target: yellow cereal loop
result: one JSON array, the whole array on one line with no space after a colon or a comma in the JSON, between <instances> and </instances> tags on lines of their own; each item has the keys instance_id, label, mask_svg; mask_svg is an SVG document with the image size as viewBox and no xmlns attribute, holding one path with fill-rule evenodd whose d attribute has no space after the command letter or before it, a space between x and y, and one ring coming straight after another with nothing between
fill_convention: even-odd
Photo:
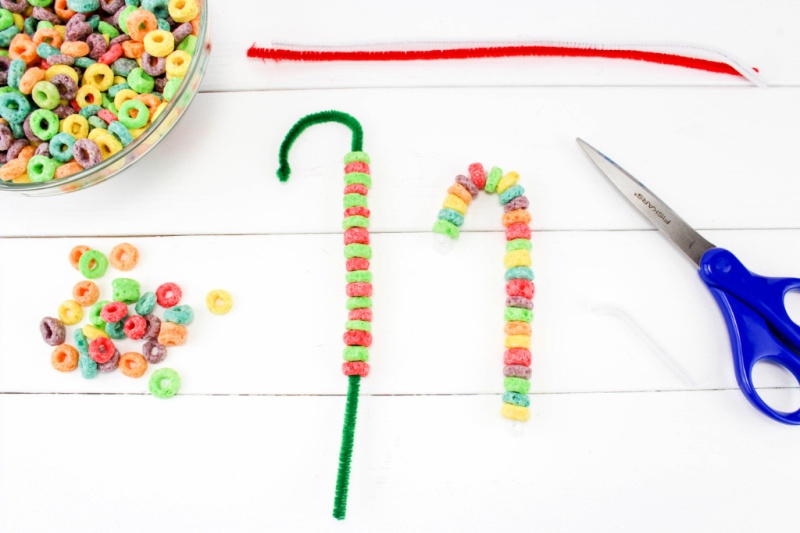
<instances>
[{"instance_id":1,"label":"yellow cereal loop","mask_svg":"<svg viewBox=\"0 0 800 533\"><path fill-rule=\"evenodd\" d=\"M529 250L517 250L507 253L504 258L504 264L507 270L508 269L519 266L531 266L532 261Z\"/></svg>"},{"instance_id":2,"label":"yellow cereal loop","mask_svg":"<svg viewBox=\"0 0 800 533\"><path fill-rule=\"evenodd\" d=\"M88 120L84 117L78 114L74 114L62 120L60 126L60 131L68 133L77 139L87 138L89 132L89 127Z\"/></svg>"},{"instance_id":3,"label":"yellow cereal loop","mask_svg":"<svg viewBox=\"0 0 800 533\"><path fill-rule=\"evenodd\" d=\"M100 105L102 101L102 95L100 90L92 84L86 84L79 88L76 97L76 101L81 109L89 105Z\"/></svg>"},{"instance_id":4,"label":"yellow cereal loop","mask_svg":"<svg viewBox=\"0 0 800 533\"><path fill-rule=\"evenodd\" d=\"M54 28L57 31L61 34L62 39L66 37L66 26L64 25L55 25Z\"/></svg>"},{"instance_id":5,"label":"yellow cereal loop","mask_svg":"<svg viewBox=\"0 0 800 533\"><path fill-rule=\"evenodd\" d=\"M151 122L154 122L160 115L168 105L168 102L162 102L156 109L151 118Z\"/></svg>"},{"instance_id":6,"label":"yellow cereal loop","mask_svg":"<svg viewBox=\"0 0 800 533\"><path fill-rule=\"evenodd\" d=\"M231 296L227 291L221 290L213 290L206 296L206 304L208 309L213 313L219 315L228 313L231 309L233 305L233 300Z\"/></svg>"},{"instance_id":7,"label":"yellow cereal loop","mask_svg":"<svg viewBox=\"0 0 800 533\"><path fill-rule=\"evenodd\" d=\"M192 57L187 53L180 50L176 50L167 56L165 68L166 68L166 77L169 79L176 78L182 78L186 76Z\"/></svg>"},{"instance_id":8,"label":"yellow cereal loop","mask_svg":"<svg viewBox=\"0 0 800 533\"><path fill-rule=\"evenodd\" d=\"M21 14L16 13L12 13L12 18L13 16L14 23L20 31L24 31L24 19Z\"/></svg>"},{"instance_id":9,"label":"yellow cereal loop","mask_svg":"<svg viewBox=\"0 0 800 533\"><path fill-rule=\"evenodd\" d=\"M444 202L442 207L448 209L452 209L458 212L462 215L465 215L467 210L467 204L460 198L450 193L446 198Z\"/></svg>"},{"instance_id":10,"label":"yellow cereal loop","mask_svg":"<svg viewBox=\"0 0 800 533\"><path fill-rule=\"evenodd\" d=\"M129 130L133 138L136 139L144 133L147 129L147 127L142 127L144 128L138 128L133 130Z\"/></svg>"},{"instance_id":11,"label":"yellow cereal loop","mask_svg":"<svg viewBox=\"0 0 800 533\"><path fill-rule=\"evenodd\" d=\"M109 66L102 63L94 63L87 68L84 73L83 80L84 84L89 84L97 88L99 91L104 92L108 90L113 84L114 80L114 75L112 70Z\"/></svg>"},{"instance_id":12,"label":"yellow cereal loop","mask_svg":"<svg viewBox=\"0 0 800 533\"><path fill-rule=\"evenodd\" d=\"M163 30L155 30L150 32L145 36L143 44L146 52L152 56L157 57L167 57L173 52L175 43L174 42L174 38L171 32Z\"/></svg>"},{"instance_id":13,"label":"yellow cereal loop","mask_svg":"<svg viewBox=\"0 0 800 533\"><path fill-rule=\"evenodd\" d=\"M498 194L502 193L506 190L512 186L516 184L519 179L519 173L512 171L505 175L498 183L496 187L496 191Z\"/></svg>"},{"instance_id":14,"label":"yellow cereal loop","mask_svg":"<svg viewBox=\"0 0 800 533\"><path fill-rule=\"evenodd\" d=\"M127 79L125 77L119 76L115 76L114 79L114 85L118 85L120 84L127 83Z\"/></svg>"},{"instance_id":15,"label":"yellow cereal loop","mask_svg":"<svg viewBox=\"0 0 800 533\"><path fill-rule=\"evenodd\" d=\"M54 65L46 70L45 74L45 78L48 82L53 77L59 74L64 74L68 76L77 84L79 83L79 78L77 72L71 67L67 65Z\"/></svg>"},{"instance_id":16,"label":"yellow cereal loop","mask_svg":"<svg viewBox=\"0 0 800 533\"><path fill-rule=\"evenodd\" d=\"M524 407L512 404L504 403L502 407L501 414L504 417L511 420L519 421L523 422L529 420L530 416L530 410L528 407Z\"/></svg>"},{"instance_id":17,"label":"yellow cereal loop","mask_svg":"<svg viewBox=\"0 0 800 533\"><path fill-rule=\"evenodd\" d=\"M195 0L170 0L168 7L169 15L177 22L182 23L192 21L199 13L199 6Z\"/></svg>"},{"instance_id":18,"label":"yellow cereal loop","mask_svg":"<svg viewBox=\"0 0 800 533\"><path fill-rule=\"evenodd\" d=\"M104 331L90 324L83 325L82 331L85 337L90 340L94 340L101 337L104 338L110 338L108 334Z\"/></svg>"},{"instance_id":19,"label":"yellow cereal loop","mask_svg":"<svg viewBox=\"0 0 800 533\"><path fill-rule=\"evenodd\" d=\"M70 326L77 324L83 319L83 309L78 303L73 300L67 300L60 305L58 309L58 314L59 318L65 325Z\"/></svg>"},{"instance_id":20,"label":"yellow cereal loop","mask_svg":"<svg viewBox=\"0 0 800 533\"><path fill-rule=\"evenodd\" d=\"M11 180L13 183L22 184L27 183L31 183L31 181L28 174L27 173L23 173L23 174Z\"/></svg>"},{"instance_id":21,"label":"yellow cereal loop","mask_svg":"<svg viewBox=\"0 0 800 533\"><path fill-rule=\"evenodd\" d=\"M505 348L522 348L529 349L531 340L530 336L526 335L510 335L506 337L505 344Z\"/></svg>"},{"instance_id":22,"label":"yellow cereal loop","mask_svg":"<svg viewBox=\"0 0 800 533\"><path fill-rule=\"evenodd\" d=\"M121 143L109 132L101 128L94 128L89 134L88 138L96 143L100 150L102 158L104 160L121 151L123 147Z\"/></svg>"},{"instance_id":23,"label":"yellow cereal loop","mask_svg":"<svg viewBox=\"0 0 800 533\"><path fill-rule=\"evenodd\" d=\"M114 98L114 104L118 110L122 107L122 104L129 100L135 99L138 95L138 93L131 89L123 89L116 94Z\"/></svg>"}]
</instances>

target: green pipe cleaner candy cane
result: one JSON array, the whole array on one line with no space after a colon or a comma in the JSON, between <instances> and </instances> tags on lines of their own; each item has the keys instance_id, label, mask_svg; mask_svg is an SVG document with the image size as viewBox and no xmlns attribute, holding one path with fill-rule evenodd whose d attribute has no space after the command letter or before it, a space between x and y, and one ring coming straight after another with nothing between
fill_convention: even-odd
<instances>
[{"instance_id":1,"label":"green pipe cleaner candy cane","mask_svg":"<svg viewBox=\"0 0 800 533\"><path fill-rule=\"evenodd\" d=\"M360 124L354 117L339 111L324 111L303 117L290 130L280 147L278 177L283 182L287 181L291 172L288 157L289 150L301 133L312 125L330 122L339 122L352 130L352 151L345 156L344 222L343 220L346 266L346 286L348 317L346 324L343 372L349 378L333 512L333 516L340 520L345 518L360 385L360 380L369 374L368 349L372 342L371 330L372 314L372 276L369 270L369 262L372 254L368 229L370 213L367 204L367 195L371 184L369 156L362 151L363 139L363 130Z\"/></svg>"}]
</instances>

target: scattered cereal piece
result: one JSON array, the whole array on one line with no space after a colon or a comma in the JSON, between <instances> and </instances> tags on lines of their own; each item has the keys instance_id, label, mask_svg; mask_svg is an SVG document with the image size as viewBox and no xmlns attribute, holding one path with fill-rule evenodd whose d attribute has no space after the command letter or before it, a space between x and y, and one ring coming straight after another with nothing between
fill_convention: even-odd
<instances>
[{"instance_id":1,"label":"scattered cereal piece","mask_svg":"<svg viewBox=\"0 0 800 533\"><path fill-rule=\"evenodd\" d=\"M144 316L147 326L146 331L142 338L144 340L153 340L157 339L159 333L161 328L161 321L156 315L151 314Z\"/></svg>"},{"instance_id":2,"label":"scattered cereal piece","mask_svg":"<svg viewBox=\"0 0 800 533\"><path fill-rule=\"evenodd\" d=\"M106 324L105 320L102 319L101 314L104 307L110 303L108 300L104 300L96 302L90 309L89 312L89 319L90 323L96 327L100 328L104 328Z\"/></svg>"},{"instance_id":3,"label":"scattered cereal piece","mask_svg":"<svg viewBox=\"0 0 800 533\"><path fill-rule=\"evenodd\" d=\"M165 321L183 325L190 324L194 317L193 311L191 307L187 305L180 305L169 308L165 311L163 316Z\"/></svg>"},{"instance_id":4,"label":"scattered cereal piece","mask_svg":"<svg viewBox=\"0 0 800 533\"><path fill-rule=\"evenodd\" d=\"M118 368L120 359L120 354L119 350L115 350L110 360L104 363L98 363L98 372L108 373L112 372Z\"/></svg>"},{"instance_id":5,"label":"scattered cereal piece","mask_svg":"<svg viewBox=\"0 0 800 533\"><path fill-rule=\"evenodd\" d=\"M133 269L138 263L139 257L139 253L136 247L128 243L121 243L113 248L109 257L111 265L115 268L122 271L128 271Z\"/></svg>"},{"instance_id":6,"label":"scattered cereal piece","mask_svg":"<svg viewBox=\"0 0 800 533\"><path fill-rule=\"evenodd\" d=\"M232 308L233 300L230 294L224 290L217 289L209 292L206 298L206 304L210 312L218 315L227 314Z\"/></svg>"},{"instance_id":7,"label":"scattered cereal piece","mask_svg":"<svg viewBox=\"0 0 800 533\"><path fill-rule=\"evenodd\" d=\"M158 343L166 347L179 346L184 344L186 340L187 332L186 328L182 325L169 322L162 322L160 331L158 337Z\"/></svg>"},{"instance_id":8,"label":"scattered cereal piece","mask_svg":"<svg viewBox=\"0 0 800 533\"><path fill-rule=\"evenodd\" d=\"M50 317L44 317L40 323L40 330L43 340L48 344L52 346L57 346L63 344L66 338L66 330L64 325L60 320Z\"/></svg>"},{"instance_id":9,"label":"scattered cereal piece","mask_svg":"<svg viewBox=\"0 0 800 533\"><path fill-rule=\"evenodd\" d=\"M143 316L151 314L156 304L156 296L154 292L147 292L142 295L137 303L136 302L135 309L136 313Z\"/></svg>"},{"instance_id":10,"label":"scattered cereal piece","mask_svg":"<svg viewBox=\"0 0 800 533\"><path fill-rule=\"evenodd\" d=\"M124 303L120 301L114 301L102 307L100 313L100 317L107 323L115 323L121 321L124 317L128 315L128 306Z\"/></svg>"},{"instance_id":11,"label":"scattered cereal piece","mask_svg":"<svg viewBox=\"0 0 800 533\"><path fill-rule=\"evenodd\" d=\"M59 305L58 312L59 318L65 326L71 326L79 323L83 317L83 309L75 300L68 300Z\"/></svg>"},{"instance_id":12,"label":"scattered cereal piece","mask_svg":"<svg viewBox=\"0 0 800 533\"><path fill-rule=\"evenodd\" d=\"M178 285L171 282L163 284L157 288L156 293L157 303L164 308L169 308L179 304L182 297L182 291Z\"/></svg>"},{"instance_id":13,"label":"scattered cereal piece","mask_svg":"<svg viewBox=\"0 0 800 533\"><path fill-rule=\"evenodd\" d=\"M109 335L103 330L90 324L85 324L81 330L85 337L90 340L94 340L100 338L104 338L108 339Z\"/></svg>"},{"instance_id":14,"label":"scattered cereal piece","mask_svg":"<svg viewBox=\"0 0 800 533\"><path fill-rule=\"evenodd\" d=\"M140 297L140 284L135 280L128 278L117 278L112 281L113 300L130 304L137 302Z\"/></svg>"},{"instance_id":15,"label":"scattered cereal piece","mask_svg":"<svg viewBox=\"0 0 800 533\"><path fill-rule=\"evenodd\" d=\"M98 337L89 343L89 354L92 359L99 364L105 363L112 359L116 351L114 343L109 338Z\"/></svg>"},{"instance_id":16,"label":"scattered cereal piece","mask_svg":"<svg viewBox=\"0 0 800 533\"><path fill-rule=\"evenodd\" d=\"M139 315L133 315L124 323L124 335L133 340L139 340L144 336L147 330L147 320L143 317Z\"/></svg>"},{"instance_id":17,"label":"scattered cereal piece","mask_svg":"<svg viewBox=\"0 0 800 533\"><path fill-rule=\"evenodd\" d=\"M179 390L181 385L181 381L180 377L175 370L168 368L162 368L155 371L152 375L149 382L149 391L157 398L165 399L173 397Z\"/></svg>"},{"instance_id":18,"label":"scattered cereal piece","mask_svg":"<svg viewBox=\"0 0 800 533\"><path fill-rule=\"evenodd\" d=\"M80 245L74 247L69 254L69 260L71 265L77 270L79 270L79 262L82 255L91 249L88 246Z\"/></svg>"},{"instance_id":19,"label":"scattered cereal piece","mask_svg":"<svg viewBox=\"0 0 800 533\"><path fill-rule=\"evenodd\" d=\"M97 286L94 282L86 280L78 283L74 286L72 294L73 294L73 299L79 304L84 307L90 306L97 302L99 295L99 290Z\"/></svg>"},{"instance_id":20,"label":"scattered cereal piece","mask_svg":"<svg viewBox=\"0 0 800 533\"><path fill-rule=\"evenodd\" d=\"M148 366L148 362L141 354L134 352L128 352L121 356L119 363L119 367L122 373L128 377L137 378L141 377L147 370Z\"/></svg>"},{"instance_id":21,"label":"scattered cereal piece","mask_svg":"<svg viewBox=\"0 0 800 533\"><path fill-rule=\"evenodd\" d=\"M54 349L51 355L51 363L54 369L60 372L70 372L77 369L79 361L79 352L73 347L66 344L62 344Z\"/></svg>"},{"instance_id":22,"label":"scattered cereal piece","mask_svg":"<svg viewBox=\"0 0 800 533\"><path fill-rule=\"evenodd\" d=\"M98 279L104 275L108 266L108 261L105 255L96 250L89 250L80 255L79 265L79 269L82 275L88 279Z\"/></svg>"},{"instance_id":23,"label":"scattered cereal piece","mask_svg":"<svg viewBox=\"0 0 800 533\"><path fill-rule=\"evenodd\" d=\"M150 340L143 345L143 355L148 362L152 364L156 364L162 362L167 356L167 348L154 340Z\"/></svg>"}]
</instances>

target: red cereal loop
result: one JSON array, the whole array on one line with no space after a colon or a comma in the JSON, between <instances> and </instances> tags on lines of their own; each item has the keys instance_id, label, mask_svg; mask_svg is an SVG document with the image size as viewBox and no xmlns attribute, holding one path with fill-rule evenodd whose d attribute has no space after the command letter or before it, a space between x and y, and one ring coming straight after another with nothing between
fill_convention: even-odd
<instances>
[{"instance_id":1,"label":"red cereal loop","mask_svg":"<svg viewBox=\"0 0 800 533\"><path fill-rule=\"evenodd\" d=\"M531 353L528 349L520 348L510 348L504 354L504 364L509 366L514 365L530 366L531 362Z\"/></svg>"},{"instance_id":2,"label":"red cereal loop","mask_svg":"<svg viewBox=\"0 0 800 533\"><path fill-rule=\"evenodd\" d=\"M371 283L360 282L356 282L347 284L346 288L346 292L348 297L367 297L371 296L373 292L373 288Z\"/></svg>"},{"instance_id":3,"label":"red cereal loop","mask_svg":"<svg viewBox=\"0 0 800 533\"><path fill-rule=\"evenodd\" d=\"M89 346L89 355L97 363L102 364L107 363L114 356L116 349L114 344L109 338L100 337L99 338L92 340Z\"/></svg>"},{"instance_id":4,"label":"red cereal loop","mask_svg":"<svg viewBox=\"0 0 800 533\"><path fill-rule=\"evenodd\" d=\"M367 377L370 371L370 367L368 363L361 361L343 362L342 369L344 374L348 376L357 375L363 377Z\"/></svg>"},{"instance_id":5,"label":"red cereal loop","mask_svg":"<svg viewBox=\"0 0 800 533\"><path fill-rule=\"evenodd\" d=\"M370 218L370 213L369 209L362 207L351 207L344 211L344 217L357 216L362 216L366 218Z\"/></svg>"},{"instance_id":6,"label":"red cereal loop","mask_svg":"<svg viewBox=\"0 0 800 533\"><path fill-rule=\"evenodd\" d=\"M486 184L486 178L485 171L481 163L474 163L469 166L469 174L472 181L478 189L483 189Z\"/></svg>"},{"instance_id":7,"label":"red cereal loop","mask_svg":"<svg viewBox=\"0 0 800 533\"><path fill-rule=\"evenodd\" d=\"M114 45L109 48L109 50L99 57L98 62L104 64L109 65L121 57L123 53L123 48L119 43L115 43Z\"/></svg>"},{"instance_id":8,"label":"red cereal loop","mask_svg":"<svg viewBox=\"0 0 800 533\"><path fill-rule=\"evenodd\" d=\"M128 308L126 304L122 302L112 302L101 308L100 316L105 322L112 323L120 322L128 313Z\"/></svg>"},{"instance_id":9,"label":"red cereal loop","mask_svg":"<svg viewBox=\"0 0 800 533\"><path fill-rule=\"evenodd\" d=\"M351 184L346 186L344 190L344 194L360 194L364 196L368 196L369 189L365 186L361 184Z\"/></svg>"},{"instance_id":10,"label":"red cereal loop","mask_svg":"<svg viewBox=\"0 0 800 533\"><path fill-rule=\"evenodd\" d=\"M69 102L69 104L76 112L80 112L81 108L77 100L73 100Z\"/></svg>"},{"instance_id":11,"label":"red cereal loop","mask_svg":"<svg viewBox=\"0 0 800 533\"><path fill-rule=\"evenodd\" d=\"M98 116L108 124L110 124L118 119L111 111L106 109L102 109L97 113L97 117Z\"/></svg>"},{"instance_id":12,"label":"red cereal loop","mask_svg":"<svg viewBox=\"0 0 800 533\"><path fill-rule=\"evenodd\" d=\"M346 230L344 234L344 244L346 245L355 243L369 245L370 241L369 231L365 228L357 227L353 227Z\"/></svg>"},{"instance_id":13,"label":"red cereal loop","mask_svg":"<svg viewBox=\"0 0 800 533\"><path fill-rule=\"evenodd\" d=\"M355 161L350 163L345 166L345 173L357 172L361 173L370 174L370 169L369 165L363 162Z\"/></svg>"},{"instance_id":14,"label":"red cereal loop","mask_svg":"<svg viewBox=\"0 0 800 533\"><path fill-rule=\"evenodd\" d=\"M530 227L526 224L519 222L518 223L514 223L508 226L506 230L506 239L509 241L517 239L531 239L531 231Z\"/></svg>"},{"instance_id":15,"label":"red cereal loop","mask_svg":"<svg viewBox=\"0 0 800 533\"><path fill-rule=\"evenodd\" d=\"M372 343L372 336L370 332L359 330L350 330L345 332L343 337L344 343L348 346L358 346L369 347Z\"/></svg>"},{"instance_id":16,"label":"red cereal loop","mask_svg":"<svg viewBox=\"0 0 800 533\"><path fill-rule=\"evenodd\" d=\"M525 279L510 279L506 285L506 294L509 296L518 296L529 299L533 298L535 290L533 282Z\"/></svg>"},{"instance_id":17,"label":"red cereal loop","mask_svg":"<svg viewBox=\"0 0 800 533\"><path fill-rule=\"evenodd\" d=\"M346 261L346 268L348 272L352 271L361 270L369 270L370 263L368 259L355 257Z\"/></svg>"},{"instance_id":18,"label":"red cereal loop","mask_svg":"<svg viewBox=\"0 0 800 533\"><path fill-rule=\"evenodd\" d=\"M157 288L156 293L157 303L164 308L169 308L178 304L182 297L182 292L180 288L177 284L170 282L163 284Z\"/></svg>"},{"instance_id":19,"label":"red cereal loop","mask_svg":"<svg viewBox=\"0 0 800 533\"><path fill-rule=\"evenodd\" d=\"M124 325L123 330L127 337L133 340L139 340L145 335L147 328L147 322L145 318L138 315L134 315L129 318Z\"/></svg>"},{"instance_id":20,"label":"red cereal loop","mask_svg":"<svg viewBox=\"0 0 800 533\"><path fill-rule=\"evenodd\" d=\"M372 321L373 314L372 313L372 309L368 308L358 308L349 311L348 316L348 320L354 320L370 322Z\"/></svg>"}]
</instances>

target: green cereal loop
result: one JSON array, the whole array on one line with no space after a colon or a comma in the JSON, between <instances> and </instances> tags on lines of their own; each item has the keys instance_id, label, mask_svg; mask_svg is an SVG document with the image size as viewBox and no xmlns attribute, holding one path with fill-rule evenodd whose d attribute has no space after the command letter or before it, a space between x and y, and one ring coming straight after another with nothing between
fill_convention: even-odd
<instances>
[{"instance_id":1,"label":"green cereal loop","mask_svg":"<svg viewBox=\"0 0 800 533\"><path fill-rule=\"evenodd\" d=\"M163 94L164 100L169 101L173 99L181 85L183 78L173 78L169 80L164 88Z\"/></svg>"},{"instance_id":2,"label":"green cereal loop","mask_svg":"<svg viewBox=\"0 0 800 533\"><path fill-rule=\"evenodd\" d=\"M362 162L368 165L371 163L370 158L368 154L362 151L352 151L345 155L344 160L345 165L355 162Z\"/></svg>"},{"instance_id":3,"label":"green cereal loop","mask_svg":"<svg viewBox=\"0 0 800 533\"><path fill-rule=\"evenodd\" d=\"M532 249L532 245L531 241L527 239L522 238L520 239L514 239L507 242L506 247L506 252L510 252L520 250L525 250L529 251Z\"/></svg>"},{"instance_id":4,"label":"green cereal loop","mask_svg":"<svg viewBox=\"0 0 800 533\"><path fill-rule=\"evenodd\" d=\"M367 198L361 194L355 193L345 194L343 202L345 209L353 207L360 207L367 208Z\"/></svg>"},{"instance_id":5,"label":"green cereal loop","mask_svg":"<svg viewBox=\"0 0 800 533\"><path fill-rule=\"evenodd\" d=\"M149 381L148 387L152 395L161 399L167 399L176 395L179 390L181 385L181 381L180 377L175 370L168 368L161 368L153 373Z\"/></svg>"},{"instance_id":6,"label":"green cereal loop","mask_svg":"<svg viewBox=\"0 0 800 533\"><path fill-rule=\"evenodd\" d=\"M6 50L0 49L0 55L4 57L9 57L9 52Z\"/></svg>"},{"instance_id":7,"label":"green cereal loop","mask_svg":"<svg viewBox=\"0 0 800 533\"><path fill-rule=\"evenodd\" d=\"M119 110L118 119L122 124L130 130L141 128L145 126L149 119L149 111L145 104L138 100L128 100L122 104ZM130 112L135 109L137 111L137 115L135 118L131 117Z\"/></svg>"},{"instance_id":8,"label":"green cereal loop","mask_svg":"<svg viewBox=\"0 0 800 533\"><path fill-rule=\"evenodd\" d=\"M130 35L127 28L127 23L128 19L132 13L138 9L136 6L128 5L120 14L118 21L118 26L126 35Z\"/></svg>"},{"instance_id":9,"label":"green cereal loop","mask_svg":"<svg viewBox=\"0 0 800 533\"><path fill-rule=\"evenodd\" d=\"M55 176L55 172L59 165L56 161L43 155L35 155L28 161L27 172L31 181L35 183L40 183L53 180Z\"/></svg>"},{"instance_id":10,"label":"green cereal loop","mask_svg":"<svg viewBox=\"0 0 800 533\"><path fill-rule=\"evenodd\" d=\"M132 70L128 75L127 80L127 84L135 91L140 94L149 93L153 91L154 87L154 78L148 74L141 68L137 67Z\"/></svg>"},{"instance_id":11,"label":"green cereal loop","mask_svg":"<svg viewBox=\"0 0 800 533\"><path fill-rule=\"evenodd\" d=\"M346 330L358 330L362 331L371 332L371 323L366 321L352 320L347 320L345 326Z\"/></svg>"},{"instance_id":12,"label":"green cereal loop","mask_svg":"<svg viewBox=\"0 0 800 533\"><path fill-rule=\"evenodd\" d=\"M369 189L372 185L372 180L370 175L364 173L358 172L351 172L344 175L345 185L359 184L363 185Z\"/></svg>"},{"instance_id":13,"label":"green cereal loop","mask_svg":"<svg viewBox=\"0 0 800 533\"><path fill-rule=\"evenodd\" d=\"M494 193L499 182L502 178L502 170L497 167L493 167L490 172L487 178L486 184L484 190L489 193Z\"/></svg>"},{"instance_id":14,"label":"green cereal loop","mask_svg":"<svg viewBox=\"0 0 800 533\"><path fill-rule=\"evenodd\" d=\"M89 314L88 318L90 323L96 327L103 329L107 323L100 316L103 307L111 302L104 300L103 301L99 301L90 307Z\"/></svg>"},{"instance_id":15,"label":"green cereal loop","mask_svg":"<svg viewBox=\"0 0 800 533\"><path fill-rule=\"evenodd\" d=\"M96 250L90 250L82 254L79 263L79 270L84 277L88 279L98 279L104 275L108 266L108 260L104 254ZM95 264L95 268L90 269L90 265L93 261Z\"/></svg>"},{"instance_id":16,"label":"green cereal loop","mask_svg":"<svg viewBox=\"0 0 800 533\"><path fill-rule=\"evenodd\" d=\"M506 307L504 315L506 321L516 321L531 322L533 317L533 312L527 309L514 307Z\"/></svg>"},{"instance_id":17,"label":"green cereal loop","mask_svg":"<svg viewBox=\"0 0 800 533\"><path fill-rule=\"evenodd\" d=\"M5 30L14 24L13 16L10 11L4 9L0 9L0 31Z\"/></svg>"},{"instance_id":18,"label":"green cereal loop","mask_svg":"<svg viewBox=\"0 0 800 533\"><path fill-rule=\"evenodd\" d=\"M31 96L34 102L42 109L51 110L58 106L60 102L60 95L58 90L54 84L48 81L41 80L35 84L32 90Z\"/></svg>"},{"instance_id":19,"label":"green cereal loop","mask_svg":"<svg viewBox=\"0 0 800 533\"><path fill-rule=\"evenodd\" d=\"M532 281L534 280L534 273L530 267L518 266L507 270L504 278L508 281L512 279L524 279Z\"/></svg>"},{"instance_id":20,"label":"green cereal loop","mask_svg":"<svg viewBox=\"0 0 800 533\"><path fill-rule=\"evenodd\" d=\"M438 219L434 224L432 230L433 232L445 235L454 240L458 238L460 231L458 227L452 223L446 220Z\"/></svg>"},{"instance_id":21,"label":"green cereal loop","mask_svg":"<svg viewBox=\"0 0 800 533\"><path fill-rule=\"evenodd\" d=\"M347 303L346 305L348 310L358 309L363 308L372 308L372 302L371 298L367 297L351 297L347 299Z\"/></svg>"},{"instance_id":22,"label":"green cereal loop","mask_svg":"<svg viewBox=\"0 0 800 533\"><path fill-rule=\"evenodd\" d=\"M343 356L345 361L360 361L367 362L369 359L369 352L367 348L362 346L348 346L344 348L344 352Z\"/></svg>"},{"instance_id":23,"label":"green cereal loop","mask_svg":"<svg viewBox=\"0 0 800 533\"><path fill-rule=\"evenodd\" d=\"M39 109L30 114L30 128L35 135L44 141L48 141L58 133L59 125L59 117L54 113L46 109Z\"/></svg>"},{"instance_id":24,"label":"green cereal loop","mask_svg":"<svg viewBox=\"0 0 800 533\"><path fill-rule=\"evenodd\" d=\"M140 297L140 284L135 280L128 278L117 278L112 281L113 301L118 302L122 302L126 304L131 304L137 302Z\"/></svg>"},{"instance_id":25,"label":"green cereal loop","mask_svg":"<svg viewBox=\"0 0 800 533\"><path fill-rule=\"evenodd\" d=\"M52 4L54 0L28 0L28 4L35 7L44 7L48 6Z\"/></svg>"},{"instance_id":26,"label":"green cereal loop","mask_svg":"<svg viewBox=\"0 0 800 533\"><path fill-rule=\"evenodd\" d=\"M369 228L369 219L365 217L361 216L352 216L344 218L342 225L344 229L348 229L352 227L358 227Z\"/></svg>"},{"instance_id":27,"label":"green cereal loop","mask_svg":"<svg viewBox=\"0 0 800 533\"><path fill-rule=\"evenodd\" d=\"M372 250L370 245L361 244L357 243L352 243L344 246L344 254L346 259L356 258L360 258L371 259L372 255Z\"/></svg>"},{"instance_id":28,"label":"green cereal loop","mask_svg":"<svg viewBox=\"0 0 800 533\"><path fill-rule=\"evenodd\" d=\"M36 27L37 32L38 31L44 29L51 29L54 27L52 23L48 22L49 21L41 20L43 21L39 21Z\"/></svg>"},{"instance_id":29,"label":"green cereal loop","mask_svg":"<svg viewBox=\"0 0 800 533\"><path fill-rule=\"evenodd\" d=\"M177 49L181 51L185 52L193 56L196 50L197 40L195 36L190 34L186 37L178 44Z\"/></svg>"},{"instance_id":30,"label":"green cereal loop","mask_svg":"<svg viewBox=\"0 0 800 533\"><path fill-rule=\"evenodd\" d=\"M504 379L504 387L506 391L510 392L514 392L520 394L528 394L530 387L530 381L522 378L516 377L509 377Z\"/></svg>"},{"instance_id":31,"label":"green cereal loop","mask_svg":"<svg viewBox=\"0 0 800 533\"><path fill-rule=\"evenodd\" d=\"M100 33L109 37L109 40L119 36L119 32L116 28L109 24L101 20L98 24L98 28L97 28Z\"/></svg>"},{"instance_id":32,"label":"green cereal loop","mask_svg":"<svg viewBox=\"0 0 800 533\"><path fill-rule=\"evenodd\" d=\"M372 274L370 271L362 270L357 270L346 273L346 279L347 283L372 283Z\"/></svg>"}]
</instances>

